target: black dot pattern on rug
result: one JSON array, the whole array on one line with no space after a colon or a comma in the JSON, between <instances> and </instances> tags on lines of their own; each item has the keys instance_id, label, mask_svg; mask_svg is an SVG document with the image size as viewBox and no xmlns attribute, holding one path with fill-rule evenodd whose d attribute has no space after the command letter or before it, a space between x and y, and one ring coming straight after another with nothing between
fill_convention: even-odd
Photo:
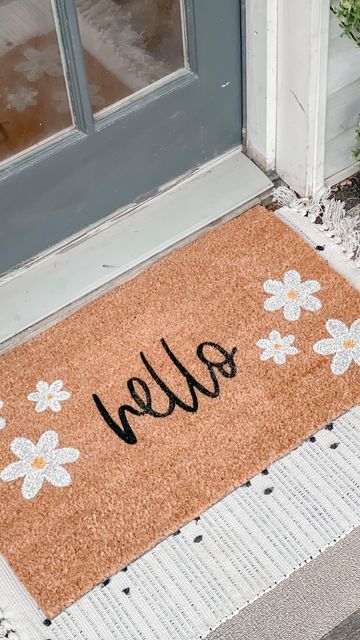
<instances>
[{"instance_id":1,"label":"black dot pattern on rug","mask_svg":"<svg viewBox=\"0 0 360 640\"><path fill-rule=\"evenodd\" d=\"M202 535L199 535L195 537L193 541L195 543L200 543L202 541L203 537Z\"/></svg>"},{"instance_id":2,"label":"black dot pattern on rug","mask_svg":"<svg viewBox=\"0 0 360 640\"><path fill-rule=\"evenodd\" d=\"M48 627L48 625L49 627L52 623L50 619L45 619L43 622L44 625Z\"/></svg>"},{"instance_id":3,"label":"black dot pattern on rug","mask_svg":"<svg viewBox=\"0 0 360 640\"><path fill-rule=\"evenodd\" d=\"M180 529L176 530L173 534L173 536L177 536L178 535L181 533Z\"/></svg>"},{"instance_id":4,"label":"black dot pattern on rug","mask_svg":"<svg viewBox=\"0 0 360 640\"><path fill-rule=\"evenodd\" d=\"M333 429L333 424L332 422L328 424L325 427L326 430L332 431Z\"/></svg>"},{"instance_id":5,"label":"black dot pattern on rug","mask_svg":"<svg viewBox=\"0 0 360 640\"><path fill-rule=\"evenodd\" d=\"M250 480L246 482L245 485L246 487L250 487L251 485L251 481Z\"/></svg>"},{"instance_id":6,"label":"black dot pattern on rug","mask_svg":"<svg viewBox=\"0 0 360 640\"><path fill-rule=\"evenodd\" d=\"M261 474L266 476L267 474L268 476L269 472L267 468L263 470L262 469Z\"/></svg>"},{"instance_id":7,"label":"black dot pattern on rug","mask_svg":"<svg viewBox=\"0 0 360 640\"><path fill-rule=\"evenodd\" d=\"M325 246L319 245L317 245L316 248L316 250L321 251L323 251L325 248Z\"/></svg>"},{"instance_id":8,"label":"black dot pattern on rug","mask_svg":"<svg viewBox=\"0 0 360 640\"><path fill-rule=\"evenodd\" d=\"M122 590L125 595L129 595L130 591L130 589L131 588L127 587Z\"/></svg>"},{"instance_id":9,"label":"black dot pattern on rug","mask_svg":"<svg viewBox=\"0 0 360 640\"><path fill-rule=\"evenodd\" d=\"M106 578L102 583L101 587L105 587L109 584L111 580L110 578Z\"/></svg>"},{"instance_id":10,"label":"black dot pattern on rug","mask_svg":"<svg viewBox=\"0 0 360 640\"><path fill-rule=\"evenodd\" d=\"M316 438L315 436L311 436L309 439L309 441L313 443L316 442Z\"/></svg>"},{"instance_id":11,"label":"black dot pattern on rug","mask_svg":"<svg viewBox=\"0 0 360 640\"><path fill-rule=\"evenodd\" d=\"M274 487L269 487L265 489L264 492L265 495L268 495L272 493L274 489Z\"/></svg>"},{"instance_id":12,"label":"black dot pattern on rug","mask_svg":"<svg viewBox=\"0 0 360 640\"><path fill-rule=\"evenodd\" d=\"M201 517L199 516L198 515L195 519L196 524L198 521L200 521Z\"/></svg>"},{"instance_id":13,"label":"black dot pattern on rug","mask_svg":"<svg viewBox=\"0 0 360 640\"><path fill-rule=\"evenodd\" d=\"M127 566L123 568L122 571L123 572L127 572L128 568Z\"/></svg>"},{"instance_id":14,"label":"black dot pattern on rug","mask_svg":"<svg viewBox=\"0 0 360 640\"><path fill-rule=\"evenodd\" d=\"M332 449L336 449L339 445L340 443L339 442L335 442L331 444L330 447Z\"/></svg>"}]
</instances>

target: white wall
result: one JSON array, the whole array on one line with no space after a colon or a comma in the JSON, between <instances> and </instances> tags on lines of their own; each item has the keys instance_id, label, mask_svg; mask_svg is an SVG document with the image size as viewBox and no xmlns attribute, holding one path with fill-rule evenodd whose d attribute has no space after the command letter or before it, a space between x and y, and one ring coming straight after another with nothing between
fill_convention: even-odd
<instances>
[{"instance_id":1,"label":"white wall","mask_svg":"<svg viewBox=\"0 0 360 640\"><path fill-rule=\"evenodd\" d=\"M341 30L335 16L331 13L329 32L328 66L327 77L327 98L326 115L324 176L326 181L332 184L355 171L357 167L351 152L355 145L355 129L357 120L360 113L360 50L351 39L341 36Z\"/></svg>"}]
</instances>

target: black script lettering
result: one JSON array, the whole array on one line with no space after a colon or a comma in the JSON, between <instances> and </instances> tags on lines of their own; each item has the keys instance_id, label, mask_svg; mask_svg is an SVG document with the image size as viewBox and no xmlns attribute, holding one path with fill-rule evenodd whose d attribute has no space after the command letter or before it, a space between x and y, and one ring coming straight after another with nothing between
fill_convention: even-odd
<instances>
[{"instance_id":1,"label":"black script lettering","mask_svg":"<svg viewBox=\"0 0 360 640\"><path fill-rule=\"evenodd\" d=\"M113 430L115 434L128 444L136 444L137 439L126 417L126 411L138 416L144 415L144 411L139 411L128 405L121 406L118 411L121 424L123 425L123 431L119 426L112 418L100 399L96 394L93 394L94 401L100 413L109 427Z\"/></svg>"},{"instance_id":2,"label":"black script lettering","mask_svg":"<svg viewBox=\"0 0 360 640\"><path fill-rule=\"evenodd\" d=\"M223 347L212 342L204 342L199 345L197 349L197 357L208 366L213 381L217 383L216 376L212 369L218 369L222 376L226 378L231 378L235 376L237 371L234 359L237 349L233 348L231 352L227 352ZM213 348L214 350L219 352L224 358L221 362L213 361L205 356L204 349L208 347ZM225 366L229 365L229 371L226 371Z\"/></svg>"},{"instance_id":3,"label":"black script lettering","mask_svg":"<svg viewBox=\"0 0 360 640\"><path fill-rule=\"evenodd\" d=\"M174 408L171 401L169 403L169 407L165 413L161 413L156 411L152 408L151 397L150 391L146 383L142 379L134 377L130 379L127 384L130 394L133 399L140 408L143 413L151 416L157 418L165 417L171 414ZM145 396L145 401L140 397L134 386L135 381L141 387L143 391Z\"/></svg>"},{"instance_id":4,"label":"black script lettering","mask_svg":"<svg viewBox=\"0 0 360 640\"><path fill-rule=\"evenodd\" d=\"M196 352L199 360L207 366L212 383L212 388L207 388L192 375L180 361L170 348L164 339L161 339L161 344L169 358L187 382L191 398L191 403L185 401L178 397L160 377L141 351L140 355L141 359L150 376L167 397L169 401L168 408L163 412L156 411L153 407L149 386L140 378L134 377L128 380L127 385L131 397L139 408L137 409L128 404L119 406L118 413L121 426L113 419L98 396L94 393L93 398L100 413L108 425L114 432L119 437L127 444L136 444L137 438L129 422L127 413L137 416L149 415L155 418L163 418L172 414L176 406L187 412L195 413L198 409L198 392L207 397L216 398L220 392L220 386L216 375L216 371L226 378L231 378L235 376L237 371L234 359L237 350L235 346L230 352L214 342L204 342L199 345ZM206 355L210 351L216 351L212 358ZM222 359L217 358L221 355Z\"/></svg>"}]
</instances>

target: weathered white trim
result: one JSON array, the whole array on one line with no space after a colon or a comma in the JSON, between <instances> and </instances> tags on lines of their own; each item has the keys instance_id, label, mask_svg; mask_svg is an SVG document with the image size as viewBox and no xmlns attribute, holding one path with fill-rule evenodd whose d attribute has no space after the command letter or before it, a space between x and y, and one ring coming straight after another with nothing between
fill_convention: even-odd
<instances>
[{"instance_id":1,"label":"weathered white trim","mask_svg":"<svg viewBox=\"0 0 360 640\"><path fill-rule=\"evenodd\" d=\"M246 124L246 153L265 170L275 170L276 134L277 82L277 22L278 0L246 0L246 111L247 115Z\"/></svg>"},{"instance_id":2,"label":"weathered white trim","mask_svg":"<svg viewBox=\"0 0 360 640\"><path fill-rule=\"evenodd\" d=\"M278 79L277 114L276 170L279 176L301 195L309 195L324 185L325 126L326 122L326 90L329 32L330 0L303 0L299 11L299 2L295 0L279 0L278 15Z\"/></svg>"},{"instance_id":3,"label":"weathered white trim","mask_svg":"<svg viewBox=\"0 0 360 640\"><path fill-rule=\"evenodd\" d=\"M13 273L13 277L0 281L0 351L13 346L60 320L103 291L130 278L175 247L187 242L200 232L237 214L242 210L259 201L259 197L273 187L272 183L259 168L244 155L239 148L203 166L192 175L159 195L127 212L119 211L96 228L92 228L68 244L57 249L44 258Z\"/></svg>"},{"instance_id":4,"label":"weathered white trim","mask_svg":"<svg viewBox=\"0 0 360 640\"><path fill-rule=\"evenodd\" d=\"M349 165L350 166L345 167L340 171L334 174L329 177L325 178L325 186L332 186L351 176L356 173L359 169L359 162L355 161Z\"/></svg>"}]
</instances>

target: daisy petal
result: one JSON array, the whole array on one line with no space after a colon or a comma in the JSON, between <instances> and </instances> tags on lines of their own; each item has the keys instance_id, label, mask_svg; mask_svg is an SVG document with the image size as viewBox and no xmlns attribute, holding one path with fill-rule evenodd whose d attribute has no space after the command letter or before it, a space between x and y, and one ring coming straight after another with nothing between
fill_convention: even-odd
<instances>
[{"instance_id":1,"label":"daisy petal","mask_svg":"<svg viewBox=\"0 0 360 640\"><path fill-rule=\"evenodd\" d=\"M282 293L284 289L284 284L276 280L268 280L264 283L263 287L266 292L270 294L280 294Z\"/></svg>"},{"instance_id":2,"label":"daisy petal","mask_svg":"<svg viewBox=\"0 0 360 640\"><path fill-rule=\"evenodd\" d=\"M346 324L339 320L335 319L328 319L326 323L326 328L328 332L333 338L340 337L344 337L348 335L348 328Z\"/></svg>"},{"instance_id":3,"label":"daisy petal","mask_svg":"<svg viewBox=\"0 0 360 640\"><path fill-rule=\"evenodd\" d=\"M4 401L0 400L0 411L2 409L4 405Z\"/></svg>"},{"instance_id":4,"label":"daisy petal","mask_svg":"<svg viewBox=\"0 0 360 640\"><path fill-rule=\"evenodd\" d=\"M284 347L288 347L293 344L294 340L295 340L295 336L290 334L290 335L285 336L282 340L283 345Z\"/></svg>"},{"instance_id":5,"label":"daisy petal","mask_svg":"<svg viewBox=\"0 0 360 640\"><path fill-rule=\"evenodd\" d=\"M61 409L61 404L57 398L55 396L49 403L49 408L54 412L59 412Z\"/></svg>"},{"instance_id":6,"label":"daisy petal","mask_svg":"<svg viewBox=\"0 0 360 640\"><path fill-rule=\"evenodd\" d=\"M265 361L273 357L273 351L269 350L264 350L260 355L260 359L263 361Z\"/></svg>"},{"instance_id":7,"label":"daisy petal","mask_svg":"<svg viewBox=\"0 0 360 640\"><path fill-rule=\"evenodd\" d=\"M338 341L333 338L328 338L316 342L313 346L315 352L321 355L332 355L337 352L338 346Z\"/></svg>"},{"instance_id":8,"label":"daisy petal","mask_svg":"<svg viewBox=\"0 0 360 640\"><path fill-rule=\"evenodd\" d=\"M29 470L26 475L22 486L22 494L25 499L32 499L38 492L41 488L44 480L42 472L37 471Z\"/></svg>"},{"instance_id":9,"label":"daisy petal","mask_svg":"<svg viewBox=\"0 0 360 640\"><path fill-rule=\"evenodd\" d=\"M297 289L301 283L301 278L299 273L295 270L288 270L284 275L284 284L288 287Z\"/></svg>"},{"instance_id":10,"label":"daisy petal","mask_svg":"<svg viewBox=\"0 0 360 640\"><path fill-rule=\"evenodd\" d=\"M270 345L270 341L267 339L261 339L257 341L256 345L261 348L265 349L269 347Z\"/></svg>"},{"instance_id":11,"label":"daisy petal","mask_svg":"<svg viewBox=\"0 0 360 640\"><path fill-rule=\"evenodd\" d=\"M43 381L39 381L36 385L37 390L38 390L41 394L49 391L49 386L47 382Z\"/></svg>"},{"instance_id":12,"label":"daisy petal","mask_svg":"<svg viewBox=\"0 0 360 640\"><path fill-rule=\"evenodd\" d=\"M360 319L357 319L351 324L350 331L351 336L355 338L360 338Z\"/></svg>"},{"instance_id":13,"label":"daisy petal","mask_svg":"<svg viewBox=\"0 0 360 640\"><path fill-rule=\"evenodd\" d=\"M67 486L71 484L71 477L67 470L59 466L49 464L46 468L44 472L44 476L46 480L56 487L63 487Z\"/></svg>"},{"instance_id":14,"label":"daisy petal","mask_svg":"<svg viewBox=\"0 0 360 640\"><path fill-rule=\"evenodd\" d=\"M66 400L71 396L70 392L64 391L60 391L56 393L56 395L57 399L61 401Z\"/></svg>"},{"instance_id":15,"label":"daisy petal","mask_svg":"<svg viewBox=\"0 0 360 640\"><path fill-rule=\"evenodd\" d=\"M304 310L311 311L318 311L322 306L321 301L316 297L312 295L308 295L301 301L301 305Z\"/></svg>"},{"instance_id":16,"label":"daisy petal","mask_svg":"<svg viewBox=\"0 0 360 640\"><path fill-rule=\"evenodd\" d=\"M4 419L1 415L0 417L0 429L2 429L6 427L6 422L5 417Z\"/></svg>"},{"instance_id":17,"label":"daisy petal","mask_svg":"<svg viewBox=\"0 0 360 640\"><path fill-rule=\"evenodd\" d=\"M42 434L38 442L37 448L39 452L45 455L53 451L57 445L59 440L58 435L55 431L50 430Z\"/></svg>"},{"instance_id":18,"label":"daisy petal","mask_svg":"<svg viewBox=\"0 0 360 640\"><path fill-rule=\"evenodd\" d=\"M49 388L51 393L56 393L62 389L63 385L63 381L61 380L56 380L51 384Z\"/></svg>"},{"instance_id":19,"label":"daisy petal","mask_svg":"<svg viewBox=\"0 0 360 640\"><path fill-rule=\"evenodd\" d=\"M345 373L348 369L353 359L353 354L349 351L338 352L334 356L331 365L332 372L336 375L341 375Z\"/></svg>"},{"instance_id":20,"label":"daisy petal","mask_svg":"<svg viewBox=\"0 0 360 640\"><path fill-rule=\"evenodd\" d=\"M62 448L57 450L53 452L51 460L55 465L64 464L76 461L80 457L80 453L78 450L68 447L70 448Z\"/></svg>"},{"instance_id":21,"label":"daisy petal","mask_svg":"<svg viewBox=\"0 0 360 640\"><path fill-rule=\"evenodd\" d=\"M275 330L272 330L269 335L269 339L274 342L280 342L282 339L280 334L279 331Z\"/></svg>"},{"instance_id":22,"label":"daisy petal","mask_svg":"<svg viewBox=\"0 0 360 640\"><path fill-rule=\"evenodd\" d=\"M291 302L287 302L284 307L284 318L290 321L295 321L299 319L300 315L300 309L301 309L300 305L298 301L295 301Z\"/></svg>"},{"instance_id":23,"label":"daisy petal","mask_svg":"<svg viewBox=\"0 0 360 640\"><path fill-rule=\"evenodd\" d=\"M276 353L274 356L274 362L279 365L281 365L285 363L286 362L286 358L285 354L280 352L281 353Z\"/></svg>"},{"instance_id":24,"label":"daisy petal","mask_svg":"<svg viewBox=\"0 0 360 640\"><path fill-rule=\"evenodd\" d=\"M35 411L39 413L44 411L47 409L48 405L48 400L45 398L41 398L37 403L35 407Z\"/></svg>"},{"instance_id":25,"label":"daisy petal","mask_svg":"<svg viewBox=\"0 0 360 640\"><path fill-rule=\"evenodd\" d=\"M359 367L360 365L360 354L359 352L354 354L353 355L353 360Z\"/></svg>"},{"instance_id":26,"label":"daisy petal","mask_svg":"<svg viewBox=\"0 0 360 640\"><path fill-rule=\"evenodd\" d=\"M31 392L27 397L28 400L36 402L40 399L41 395L41 393L37 392Z\"/></svg>"},{"instance_id":27,"label":"daisy petal","mask_svg":"<svg viewBox=\"0 0 360 640\"><path fill-rule=\"evenodd\" d=\"M6 467L3 470L0 474L0 478L4 481L12 481L24 476L27 472L28 467L27 463L22 460L20 460L10 464Z\"/></svg>"},{"instance_id":28,"label":"daisy petal","mask_svg":"<svg viewBox=\"0 0 360 640\"><path fill-rule=\"evenodd\" d=\"M17 437L12 440L10 447L11 451L19 458L32 458L36 453L36 448L34 444L29 440L25 438L21 437Z\"/></svg>"},{"instance_id":29,"label":"daisy petal","mask_svg":"<svg viewBox=\"0 0 360 640\"><path fill-rule=\"evenodd\" d=\"M312 294L320 290L321 286L319 282L315 280L307 280L301 284L301 291L306 294Z\"/></svg>"},{"instance_id":30,"label":"daisy petal","mask_svg":"<svg viewBox=\"0 0 360 640\"><path fill-rule=\"evenodd\" d=\"M290 346L286 348L286 354L291 355L295 355L299 353L299 351L296 347Z\"/></svg>"},{"instance_id":31,"label":"daisy petal","mask_svg":"<svg viewBox=\"0 0 360 640\"><path fill-rule=\"evenodd\" d=\"M274 296L271 298L267 298L264 302L264 309L267 311L276 311L280 309L284 304L283 298L280 296Z\"/></svg>"}]
</instances>

